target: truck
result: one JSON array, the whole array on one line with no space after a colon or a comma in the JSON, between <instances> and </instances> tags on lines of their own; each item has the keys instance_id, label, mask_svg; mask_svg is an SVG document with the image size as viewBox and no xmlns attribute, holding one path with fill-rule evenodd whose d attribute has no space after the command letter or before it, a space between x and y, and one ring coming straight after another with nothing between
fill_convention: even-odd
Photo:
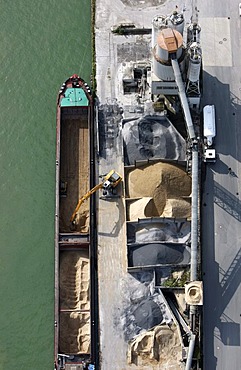
<instances>
[{"instance_id":1,"label":"truck","mask_svg":"<svg viewBox=\"0 0 241 370\"><path fill-rule=\"evenodd\" d=\"M216 135L215 111L215 106L213 105L205 105L203 109L203 125L204 147L203 156L204 162L215 162L216 160L216 151L214 147L214 139Z\"/></svg>"}]
</instances>

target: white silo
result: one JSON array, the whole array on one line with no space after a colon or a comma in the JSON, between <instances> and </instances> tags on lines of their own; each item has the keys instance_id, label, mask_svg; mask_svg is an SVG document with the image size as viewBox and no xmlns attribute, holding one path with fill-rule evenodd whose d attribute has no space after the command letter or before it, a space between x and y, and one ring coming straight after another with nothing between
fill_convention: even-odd
<instances>
[{"instance_id":1,"label":"white silo","mask_svg":"<svg viewBox=\"0 0 241 370\"><path fill-rule=\"evenodd\" d=\"M200 36L201 28L197 23L193 23L189 25L187 29L187 43L194 42L200 42Z\"/></svg>"},{"instance_id":2,"label":"white silo","mask_svg":"<svg viewBox=\"0 0 241 370\"><path fill-rule=\"evenodd\" d=\"M199 108L201 94L200 89L200 75L202 60L202 54L200 44L196 42L194 42L189 46L188 50L189 58L188 66L187 79L186 92L188 97L189 103L192 108Z\"/></svg>"},{"instance_id":3,"label":"white silo","mask_svg":"<svg viewBox=\"0 0 241 370\"><path fill-rule=\"evenodd\" d=\"M158 33L159 35L160 30L167 27L167 17L163 15L158 15L160 16L155 16L152 21L152 48L154 47L157 39Z\"/></svg>"},{"instance_id":4,"label":"white silo","mask_svg":"<svg viewBox=\"0 0 241 370\"><path fill-rule=\"evenodd\" d=\"M173 70L171 63L171 57L174 56L176 57L174 58L180 61L182 57L183 51L182 47L183 43L183 39L181 34L177 31L173 29L169 28L163 28L159 33L157 38L156 43L153 48L153 71L158 78L164 81L175 81Z\"/></svg>"},{"instance_id":5,"label":"white silo","mask_svg":"<svg viewBox=\"0 0 241 370\"><path fill-rule=\"evenodd\" d=\"M184 25L184 18L183 13L178 13L176 10L170 15L168 24L169 26L170 27L176 30L183 35Z\"/></svg>"},{"instance_id":6,"label":"white silo","mask_svg":"<svg viewBox=\"0 0 241 370\"><path fill-rule=\"evenodd\" d=\"M193 82L197 82L199 79L201 66L201 62L202 58L201 49L198 43L195 42L191 44L188 50L189 56L189 63L187 77L189 81Z\"/></svg>"}]
</instances>

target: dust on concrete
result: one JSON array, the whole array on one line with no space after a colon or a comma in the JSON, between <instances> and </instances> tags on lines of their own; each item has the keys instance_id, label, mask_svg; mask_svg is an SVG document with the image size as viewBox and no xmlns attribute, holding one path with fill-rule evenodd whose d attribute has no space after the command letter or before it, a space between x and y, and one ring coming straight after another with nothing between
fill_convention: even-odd
<instances>
[{"instance_id":1,"label":"dust on concrete","mask_svg":"<svg viewBox=\"0 0 241 370\"><path fill-rule=\"evenodd\" d=\"M165 4L166 0L121 0L123 4L132 7L136 7L141 8L157 6Z\"/></svg>"},{"instance_id":2,"label":"dust on concrete","mask_svg":"<svg viewBox=\"0 0 241 370\"><path fill-rule=\"evenodd\" d=\"M108 102L108 104L103 104L99 107L98 114L98 120L100 141L99 153L100 157L104 158L109 155L114 151L116 147L119 134L119 128L122 118L122 112L123 114L122 108L118 105L116 100L112 99L114 100Z\"/></svg>"},{"instance_id":3,"label":"dust on concrete","mask_svg":"<svg viewBox=\"0 0 241 370\"><path fill-rule=\"evenodd\" d=\"M139 39L141 38L135 37L135 42L127 42L120 44L117 45L117 58L118 63L122 63L136 61L136 60L141 61L141 60L145 61L151 57L150 40L145 40L148 38L147 37Z\"/></svg>"}]
</instances>

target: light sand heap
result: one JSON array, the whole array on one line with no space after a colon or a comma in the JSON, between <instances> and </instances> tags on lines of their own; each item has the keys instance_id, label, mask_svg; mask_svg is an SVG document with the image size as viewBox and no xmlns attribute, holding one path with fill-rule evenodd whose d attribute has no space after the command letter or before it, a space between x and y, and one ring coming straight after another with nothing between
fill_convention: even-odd
<instances>
[{"instance_id":1,"label":"light sand heap","mask_svg":"<svg viewBox=\"0 0 241 370\"><path fill-rule=\"evenodd\" d=\"M89 200L86 201L86 202L82 204L80 209L76 216L76 231L78 231L84 233L88 233L89 231Z\"/></svg>"},{"instance_id":2,"label":"light sand heap","mask_svg":"<svg viewBox=\"0 0 241 370\"><path fill-rule=\"evenodd\" d=\"M60 338L60 348L62 353L89 353L90 339L90 315L89 311L90 307L89 293L90 277L90 271L89 260L87 251L61 252L60 265L60 308L63 309L73 311L60 313L60 329L61 333ZM84 312L80 312L77 310L84 310Z\"/></svg>"},{"instance_id":3,"label":"light sand heap","mask_svg":"<svg viewBox=\"0 0 241 370\"><path fill-rule=\"evenodd\" d=\"M153 199L150 197L144 197L136 201L129 205L129 216L130 220L136 220L139 218L151 217L154 213L153 206L154 206Z\"/></svg>"},{"instance_id":4,"label":"light sand heap","mask_svg":"<svg viewBox=\"0 0 241 370\"><path fill-rule=\"evenodd\" d=\"M73 312L71 313L61 313L60 318L60 331L61 333L60 338L60 342L59 344L61 353L80 354L86 354L90 353L90 317L89 313L83 314Z\"/></svg>"},{"instance_id":5,"label":"light sand heap","mask_svg":"<svg viewBox=\"0 0 241 370\"><path fill-rule=\"evenodd\" d=\"M191 208L190 201L185 199L167 199L166 204L166 205L163 212L162 217L166 217L185 218L190 219L191 215Z\"/></svg>"},{"instance_id":6,"label":"light sand heap","mask_svg":"<svg viewBox=\"0 0 241 370\"><path fill-rule=\"evenodd\" d=\"M132 363L138 366L139 369L142 366L153 366L150 368L154 369L155 368L160 369L160 364L162 369L181 369L182 352L182 348L177 329L173 324L171 328L166 325L158 325L152 329L140 335L129 344L128 360L130 364Z\"/></svg>"},{"instance_id":7,"label":"light sand heap","mask_svg":"<svg viewBox=\"0 0 241 370\"><path fill-rule=\"evenodd\" d=\"M159 162L155 164L138 168L130 172L128 176L128 186L129 198L143 198L129 204L129 220L136 220L137 218L152 217L156 217L160 216L165 217L190 218L191 209L190 202L188 198L191 193L191 179L182 168L172 164Z\"/></svg>"}]
</instances>

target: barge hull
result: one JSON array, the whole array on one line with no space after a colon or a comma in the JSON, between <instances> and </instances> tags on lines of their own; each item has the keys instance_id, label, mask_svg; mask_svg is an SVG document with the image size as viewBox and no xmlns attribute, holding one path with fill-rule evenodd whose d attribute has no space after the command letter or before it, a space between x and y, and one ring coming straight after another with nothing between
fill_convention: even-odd
<instances>
[{"instance_id":1,"label":"barge hull","mask_svg":"<svg viewBox=\"0 0 241 370\"><path fill-rule=\"evenodd\" d=\"M84 195L90 187L90 130L93 113L93 102L88 85L77 75L72 75L62 86L59 92L57 103L57 131L56 154L56 199L55 222L55 339L54 352L56 369L68 369L71 365L84 370L91 359L91 317L90 294L91 289L90 248L90 229L89 225L90 203L86 201L78 214L74 226L70 221L71 215L80 197Z\"/></svg>"}]
</instances>

